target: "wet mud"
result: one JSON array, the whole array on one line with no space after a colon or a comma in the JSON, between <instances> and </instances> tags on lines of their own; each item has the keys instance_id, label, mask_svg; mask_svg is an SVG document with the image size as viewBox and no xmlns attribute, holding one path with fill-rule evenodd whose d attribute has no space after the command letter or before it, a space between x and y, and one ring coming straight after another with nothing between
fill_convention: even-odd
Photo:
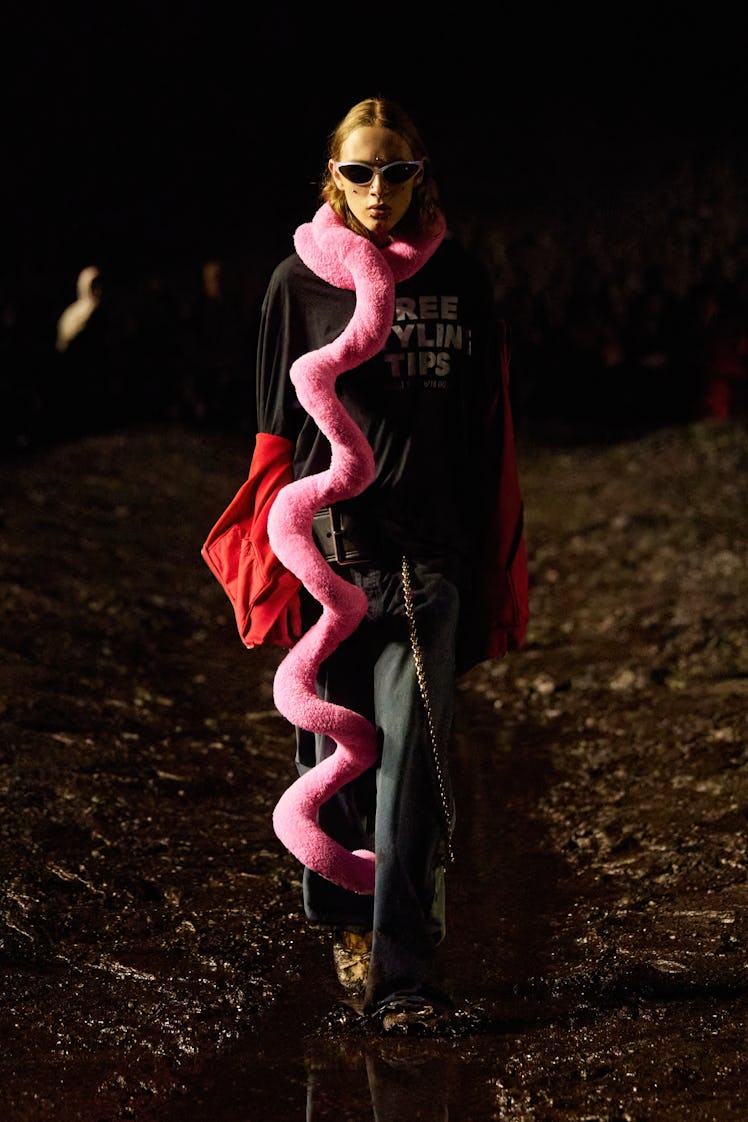
<instances>
[{"instance_id":1,"label":"wet mud","mask_svg":"<svg viewBox=\"0 0 748 1122\"><path fill-rule=\"evenodd\" d=\"M8 1122L138 1119L227 1122L299 1119L407 1119L533 1122L713 1122L748 1118L746 1011L748 657L745 487L748 435L740 424L704 422L606 446L520 447L531 573L532 619L525 650L477 668L461 682L453 755L458 814L441 966L458 1010L441 1038L384 1038L341 1006L327 935L307 927L300 908L300 868L271 832L272 807L294 777L291 729L272 707L272 679L282 651L244 651L223 593L198 555L203 538L246 474L249 453L236 438L168 428L92 436L3 465L0 471L0 787L1 1112Z\"/></svg>"}]
</instances>

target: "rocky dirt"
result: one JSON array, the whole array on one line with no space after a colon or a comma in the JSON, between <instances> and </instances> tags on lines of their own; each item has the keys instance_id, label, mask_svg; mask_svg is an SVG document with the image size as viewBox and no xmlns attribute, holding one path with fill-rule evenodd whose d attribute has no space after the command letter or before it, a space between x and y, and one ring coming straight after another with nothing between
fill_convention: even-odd
<instances>
[{"instance_id":1,"label":"rocky dirt","mask_svg":"<svg viewBox=\"0 0 748 1122\"><path fill-rule=\"evenodd\" d=\"M740 422L700 422L605 445L519 441L531 572L532 620L524 650L476 669L462 681L454 749L459 818L448 885L448 934L442 949L446 976L463 1012L444 1039L382 1040L340 1018L328 941L303 923L299 866L272 834L271 808L294 777L292 733L272 704L272 680L282 652L243 650L227 600L199 555L201 541L246 474L250 452L238 438L166 427L90 436L5 463L0 472L0 761L2 902L0 906L0 1097L4 1122L141 1120L432 1119L528 1122L721 1122L748 1118L747 959L748 531L745 500L748 433Z\"/></svg>"}]
</instances>

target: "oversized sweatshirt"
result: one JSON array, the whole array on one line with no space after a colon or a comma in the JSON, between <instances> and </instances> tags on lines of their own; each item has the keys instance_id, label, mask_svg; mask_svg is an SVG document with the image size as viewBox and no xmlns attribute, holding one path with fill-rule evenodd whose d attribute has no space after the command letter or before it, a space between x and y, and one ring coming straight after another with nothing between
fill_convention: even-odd
<instances>
[{"instance_id":1,"label":"oversized sweatshirt","mask_svg":"<svg viewBox=\"0 0 748 1122\"><path fill-rule=\"evenodd\" d=\"M456 583L465 597L474 577L476 559L483 558L497 484L495 464L508 397L502 393L502 338L487 270L454 239L448 237L415 276L397 285L394 322L384 350L370 361L338 378L337 394L366 437L374 453L377 477L361 496L344 504L366 540L373 526L385 560L397 563L402 554L436 567ZM295 252L278 265L271 277L263 306L256 373L258 429L292 441L294 479L321 471L330 463L330 444L298 403L287 371L299 355L319 348L338 336L354 313L355 292L333 287L305 266Z\"/></svg>"}]
</instances>

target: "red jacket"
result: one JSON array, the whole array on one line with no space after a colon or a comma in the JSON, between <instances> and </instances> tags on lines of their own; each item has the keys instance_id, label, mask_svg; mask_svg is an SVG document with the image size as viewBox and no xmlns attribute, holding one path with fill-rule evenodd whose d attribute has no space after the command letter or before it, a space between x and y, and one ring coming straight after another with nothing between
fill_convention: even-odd
<instances>
[{"instance_id":1,"label":"red jacket","mask_svg":"<svg viewBox=\"0 0 748 1122\"><path fill-rule=\"evenodd\" d=\"M202 549L202 556L232 601L240 637L249 648L268 643L290 648L301 635L299 591L301 582L280 563L270 547L267 531L267 522L270 509L279 490L293 479L292 468L293 444L284 437L258 433L248 477L224 513L212 529Z\"/></svg>"}]
</instances>

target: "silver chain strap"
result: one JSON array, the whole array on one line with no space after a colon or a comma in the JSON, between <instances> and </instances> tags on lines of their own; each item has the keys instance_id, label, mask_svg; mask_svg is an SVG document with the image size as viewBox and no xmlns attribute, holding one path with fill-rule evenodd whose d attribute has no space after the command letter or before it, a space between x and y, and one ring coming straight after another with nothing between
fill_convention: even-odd
<instances>
[{"instance_id":1,"label":"silver chain strap","mask_svg":"<svg viewBox=\"0 0 748 1122\"><path fill-rule=\"evenodd\" d=\"M408 558L403 556L401 572L405 611L409 629L412 651L420 693L425 712L435 767L444 820L444 828L447 851L450 862L455 862L454 853L452 848L450 823L451 817L449 800L441 762L440 754L428 692L423 659L417 632L412 592L410 564Z\"/></svg>"}]
</instances>

